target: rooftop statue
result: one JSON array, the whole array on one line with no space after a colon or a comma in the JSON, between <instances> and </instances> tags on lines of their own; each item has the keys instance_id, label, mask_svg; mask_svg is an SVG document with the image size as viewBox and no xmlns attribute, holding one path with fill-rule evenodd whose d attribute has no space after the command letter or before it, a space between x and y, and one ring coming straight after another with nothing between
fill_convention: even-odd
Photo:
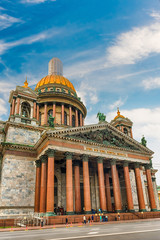
<instances>
[{"instance_id":1,"label":"rooftop statue","mask_svg":"<svg viewBox=\"0 0 160 240\"><path fill-rule=\"evenodd\" d=\"M141 140L141 144L146 147L147 143L147 142L144 136L143 136Z\"/></svg>"},{"instance_id":2,"label":"rooftop statue","mask_svg":"<svg viewBox=\"0 0 160 240\"><path fill-rule=\"evenodd\" d=\"M98 112L97 114L97 118L99 118L99 122L104 122L106 119L106 115L103 114L105 113L102 113Z\"/></svg>"},{"instance_id":3,"label":"rooftop statue","mask_svg":"<svg viewBox=\"0 0 160 240\"><path fill-rule=\"evenodd\" d=\"M50 115L48 120L49 126L50 127L54 128L54 119L56 118L51 116L53 115Z\"/></svg>"}]
</instances>

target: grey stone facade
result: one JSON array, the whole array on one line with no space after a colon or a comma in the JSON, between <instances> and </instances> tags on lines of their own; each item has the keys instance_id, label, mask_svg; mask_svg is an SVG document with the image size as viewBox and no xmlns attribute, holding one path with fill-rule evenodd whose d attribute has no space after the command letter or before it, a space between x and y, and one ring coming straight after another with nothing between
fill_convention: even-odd
<instances>
[{"instance_id":1,"label":"grey stone facade","mask_svg":"<svg viewBox=\"0 0 160 240\"><path fill-rule=\"evenodd\" d=\"M15 126L10 126L7 133L6 138L6 142L15 143L20 144L33 145L39 140L40 136L40 131L36 130L36 128L33 130L28 129L24 128L22 128Z\"/></svg>"},{"instance_id":2,"label":"grey stone facade","mask_svg":"<svg viewBox=\"0 0 160 240\"><path fill-rule=\"evenodd\" d=\"M34 161L28 160L27 158L23 157L18 157L7 155L5 155L3 159L2 166L1 187L0 204L1 208L0 213L7 214L15 214L26 213L26 211L33 211L34 204L35 182L35 166ZM2 209L3 208L5 208L6 206L6 210Z\"/></svg>"}]
</instances>

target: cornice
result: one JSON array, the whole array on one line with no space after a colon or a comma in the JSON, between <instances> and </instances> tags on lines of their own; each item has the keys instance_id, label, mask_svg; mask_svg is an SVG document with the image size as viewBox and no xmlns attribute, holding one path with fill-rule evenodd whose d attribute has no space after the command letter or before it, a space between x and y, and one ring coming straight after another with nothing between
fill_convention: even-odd
<instances>
[{"instance_id":1,"label":"cornice","mask_svg":"<svg viewBox=\"0 0 160 240\"><path fill-rule=\"evenodd\" d=\"M13 126L17 128L25 129L29 129L33 131L37 130L38 131L42 132L47 129L41 126L37 126L39 127L30 125L25 125L21 123L12 122L8 121L6 121L6 124L4 129L6 133L8 129L10 127L8 126Z\"/></svg>"}]
</instances>

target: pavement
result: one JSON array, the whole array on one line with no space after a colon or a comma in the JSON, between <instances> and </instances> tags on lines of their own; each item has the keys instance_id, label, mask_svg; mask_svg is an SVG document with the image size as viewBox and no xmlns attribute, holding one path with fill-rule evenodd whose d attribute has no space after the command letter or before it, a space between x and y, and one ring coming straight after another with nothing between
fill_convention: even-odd
<instances>
[{"instance_id":1,"label":"pavement","mask_svg":"<svg viewBox=\"0 0 160 240\"><path fill-rule=\"evenodd\" d=\"M50 225L42 226L44 227L38 226L34 226L18 227L4 228L0 228L0 232L6 232L21 231L36 230L51 229L62 228L77 227L81 227L85 225L81 222L82 223L70 224L66 225L64 224ZM91 223L91 222L86 224L86 226L99 225L117 224L126 223L139 222L144 221L142 222L160 221L160 218L153 218L149 219L144 219L128 220L113 221L103 222L95 222Z\"/></svg>"},{"instance_id":2,"label":"pavement","mask_svg":"<svg viewBox=\"0 0 160 240\"><path fill-rule=\"evenodd\" d=\"M115 222L101 223L85 224L87 225L81 224L77 224L65 226L66 225L47 226L43 226L45 227L39 229L34 227L26 229L17 230L11 229L6 229L9 231L5 231L0 230L0 240L17 240L21 239L26 240L30 239L35 240L70 240L75 239L75 240L79 239L94 240L131 240L160 240L160 219L142 219L144 220L121 221Z\"/></svg>"}]
</instances>

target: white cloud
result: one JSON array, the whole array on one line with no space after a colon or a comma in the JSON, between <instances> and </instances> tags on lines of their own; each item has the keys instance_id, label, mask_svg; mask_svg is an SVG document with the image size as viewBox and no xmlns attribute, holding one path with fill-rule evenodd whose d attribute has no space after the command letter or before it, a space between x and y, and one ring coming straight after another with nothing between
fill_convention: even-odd
<instances>
[{"instance_id":1,"label":"white cloud","mask_svg":"<svg viewBox=\"0 0 160 240\"><path fill-rule=\"evenodd\" d=\"M22 20L17 18L15 18L6 14L1 14L0 12L0 31L11 26L15 23L19 23L23 21ZM1 7L0 10L2 10Z\"/></svg>"},{"instance_id":2,"label":"white cloud","mask_svg":"<svg viewBox=\"0 0 160 240\"><path fill-rule=\"evenodd\" d=\"M66 76L70 78L70 77L72 78L76 77L82 78L88 74L97 71L102 70L106 68L105 63L105 58L100 56L92 60L88 60L84 61L84 60L77 62L76 63L71 65L72 66L67 66L64 70Z\"/></svg>"},{"instance_id":3,"label":"white cloud","mask_svg":"<svg viewBox=\"0 0 160 240\"><path fill-rule=\"evenodd\" d=\"M92 86L90 86L86 83L82 82L79 88L78 90L77 88L77 93L79 97L80 97L82 101L85 105L90 105L91 103L91 105L95 104L99 101L98 98L96 89Z\"/></svg>"},{"instance_id":4,"label":"white cloud","mask_svg":"<svg viewBox=\"0 0 160 240\"><path fill-rule=\"evenodd\" d=\"M149 15L155 19L158 20L160 20L160 12L158 12L154 10L149 14Z\"/></svg>"},{"instance_id":5,"label":"white cloud","mask_svg":"<svg viewBox=\"0 0 160 240\"><path fill-rule=\"evenodd\" d=\"M4 52L11 48L22 45L29 45L36 42L41 41L45 39L52 38L50 37L55 36L59 34L63 30L56 30L52 29L52 31L50 28L50 30L42 32L42 33L37 34L27 37L14 41L10 42L6 42L2 40L0 42L0 54L4 54Z\"/></svg>"},{"instance_id":6,"label":"white cloud","mask_svg":"<svg viewBox=\"0 0 160 240\"><path fill-rule=\"evenodd\" d=\"M118 107L119 107L123 106L127 99L126 97L123 99L121 98L116 101L110 105L109 104L109 109L112 110Z\"/></svg>"},{"instance_id":7,"label":"white cloud","mask_svg":"<svg viewBox=\"0 0 160 240\"><path fill-rule=\"evenodd\" d=\"M159 42L160 36L160 23L156 22L156 23L150 25L137 28L134 28L130 31L120 34L115 41L115 43L110 47L106 50L107 58L107 66L112 65L133 64L134 64L139 61L146 57L147 57L151 54L160 53L160 46Z\"/></svg>"},{"instance_id":8,"label":"white cloud","mask_svg":"<svg viewBox=\"0 0 160 240\"><path fill-rule=\"evenodd\" d=\"M151 69L144 70L140 71L134 72L128 74L120 75L117 76L117 79L123 79L128 78L139 75L146 73L155 71L160 70L160 68L153 68Z\"/></svg>"},{"instance_id":9,"label":"white cloud","mask_svg":"<svg viewBox=\"0 0 160 240\"><path fill-rule=\"evenodd\" d=\"M160 88L160 77L156 77L158 78L150 78L142 81L142 86L146 89L144 90L148 90Z\"/></svg>"},{"instance_id":10,"label":"white cloud","mask_svg":"<svg viewBox=\"0 0 160 240\"><path fill-rule=\"evenodd\" d=\"M5 115L7 114L7 110L6 103L3 99L0 98L0 116Z\"/></svg>"},{"instance_id":11,"label":"white cloud","mask_svg":"<svg viewBox=\"0 0 160 240\"><path fill-rule=\"evenodd\" d=\"M24 0L20 1L23 3L36 4L43 3L49 1L53 1L54 2L57 0Z\"/></svg>"}]
</instances>

